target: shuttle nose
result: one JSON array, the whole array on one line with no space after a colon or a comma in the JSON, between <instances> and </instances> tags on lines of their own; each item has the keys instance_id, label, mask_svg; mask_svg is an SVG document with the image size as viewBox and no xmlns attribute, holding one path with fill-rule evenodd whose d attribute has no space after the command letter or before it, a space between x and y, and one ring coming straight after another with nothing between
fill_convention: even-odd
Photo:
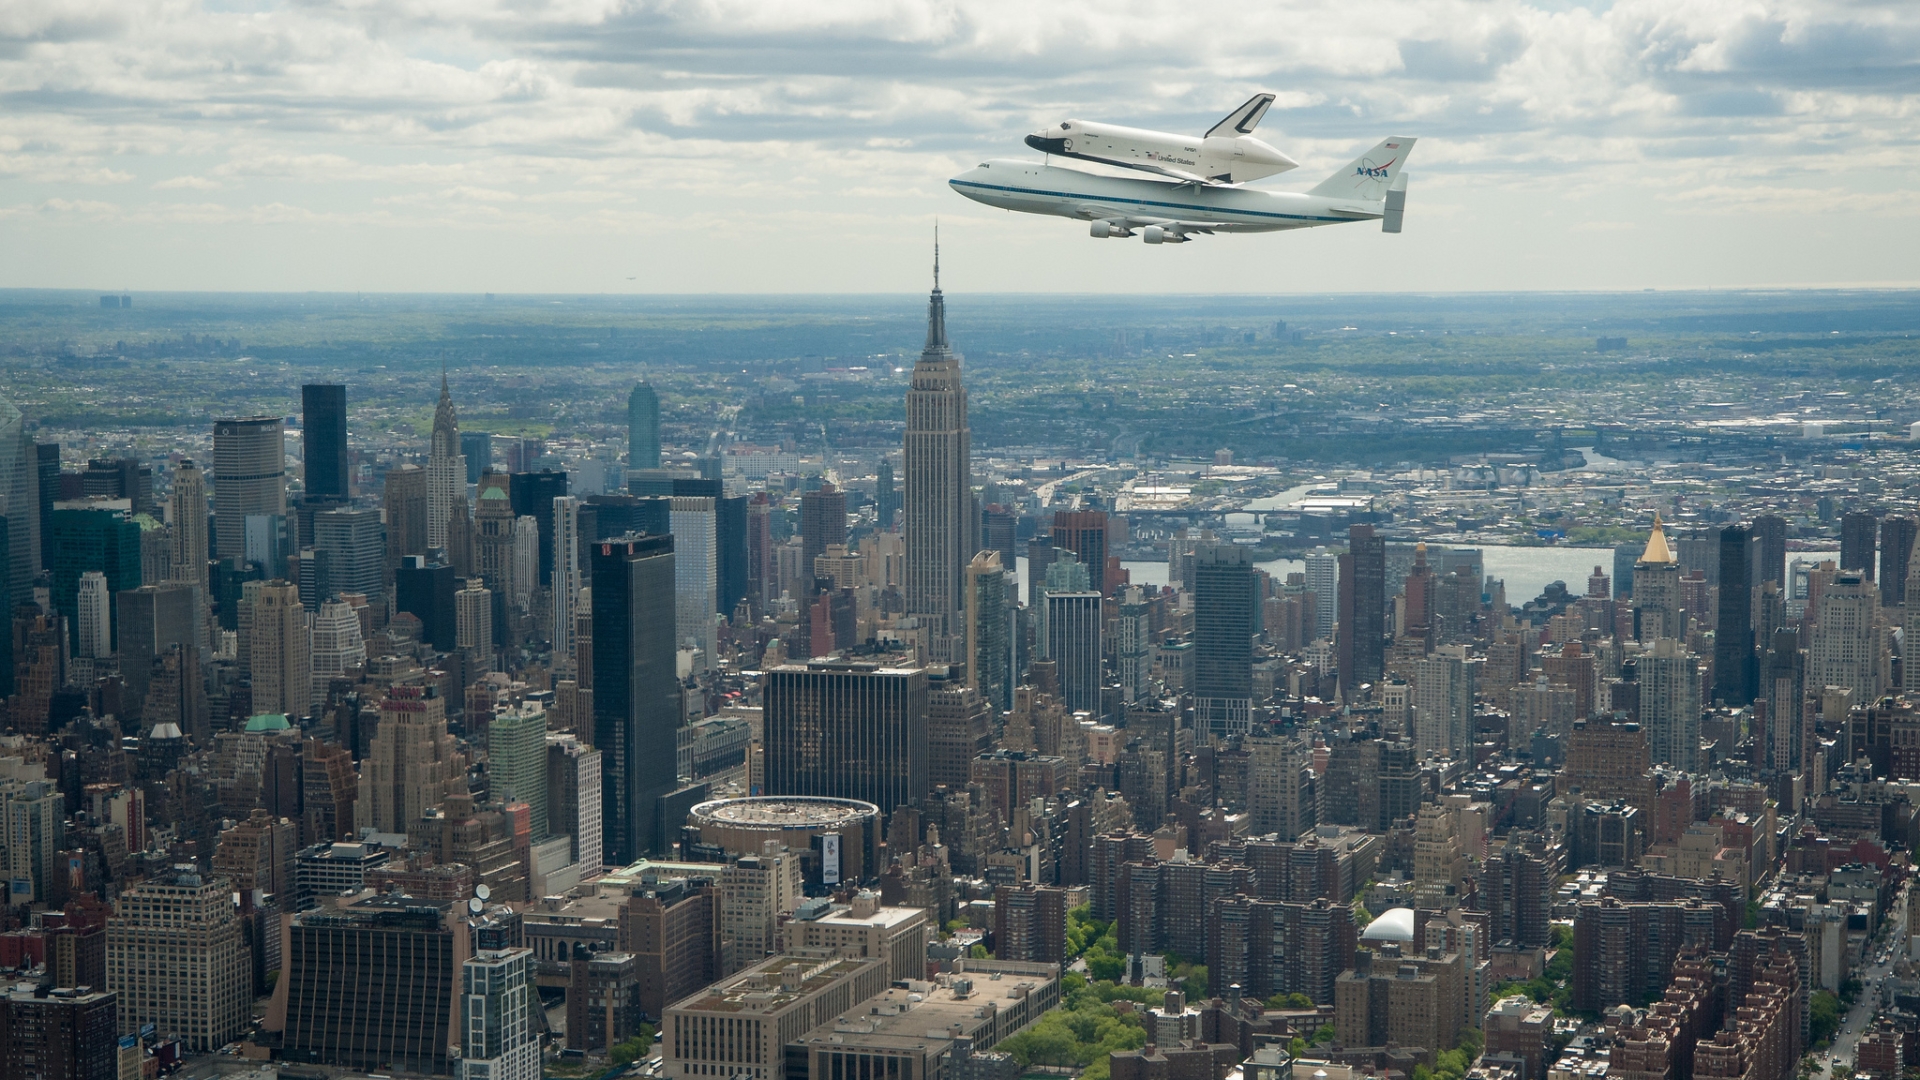
<instances>
[{"instance_id":1,"label":"shuttle nose","mask_svg":"<svg viewBox=\"0 0 1920 1080\"><path fill-rule=\"evenodd\" d=\"M1244 151L1244 161L1272 166L1281 171L1297 168L1299 163L1270 145L1252 137L1243 137L1239 141Z\"/></svg>"},{"instance_id":2,"label":"shuttle nose","mask_svg":"<svg viewBox=\"0 0 1920 1080\"><path fill-rule=\"evenodd\" d=\"M1047 154L1067 154L1066 140L1062 138L1049 138L1045 132L1027 135L1024 142L1030 147Z\"/></svg>"}]
</instances>

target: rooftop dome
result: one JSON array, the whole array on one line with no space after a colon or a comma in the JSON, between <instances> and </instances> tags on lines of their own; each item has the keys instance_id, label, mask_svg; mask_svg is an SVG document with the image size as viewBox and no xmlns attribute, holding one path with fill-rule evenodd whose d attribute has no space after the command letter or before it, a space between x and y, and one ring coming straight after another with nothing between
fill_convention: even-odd
<instances>
[{"instance_id":1,"label":"rooftop dome","mask_svg":"<svg viewBox=\"0 0 1920 1080\"><path fill-rule=\"evenodd\" d=\"M1387 910L1369 923L1361 935L1362 942L1394 942L1411 943L1414 938L1415 913L1412 909L1401 907Z\"/></svg>"}]
</instances>

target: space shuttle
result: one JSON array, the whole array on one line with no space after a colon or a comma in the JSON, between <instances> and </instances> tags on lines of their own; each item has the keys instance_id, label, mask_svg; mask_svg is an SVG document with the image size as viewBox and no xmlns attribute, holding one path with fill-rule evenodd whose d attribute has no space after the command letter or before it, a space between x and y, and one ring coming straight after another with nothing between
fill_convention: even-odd
<instances>
[{"instance_id":1,"label":"space shuttle","mask_svg":"<svg viewBox=\"0 0 1920 1080\"><path fill-rule=\"evenodd\" d=\"M1261 92L1233 111L1200 137L1071 119L1025 137L1025 144L1044 153L1158 174L1185 182L1206 185L1233 185L1296 169L1299 163L1252 134L1276 96Z\"/></svg>"}]
</instances>

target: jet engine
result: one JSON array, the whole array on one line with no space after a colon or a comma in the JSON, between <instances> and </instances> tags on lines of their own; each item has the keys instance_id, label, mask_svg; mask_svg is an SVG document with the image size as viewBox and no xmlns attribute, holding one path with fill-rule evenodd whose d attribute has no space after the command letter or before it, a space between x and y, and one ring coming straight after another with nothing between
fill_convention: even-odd
<instances>
[{"instance_id":1,"label":"jet engine","mask_svg":"<svg viewBox=\"0 0 1920 1080\"><path fill-rule=\"evenodd\" d=\"M1129 237L1134 234L1126 227L1102 220L1098 220L1091 223L1090 228L1090 235L1095 238Z\"/></svg>"},{"instance_id":2,"label":"jet engine","mask_svg":"<svg viewBox=\"0 0 1920 1080\"><path fill-rule=\"evenodd\" d=\"M1187 242L1190 238L1175 230L1156 225L1149 225L1143 231L1143 241L1148 244L1175 244Z\"/></svg>"}]
</instances>

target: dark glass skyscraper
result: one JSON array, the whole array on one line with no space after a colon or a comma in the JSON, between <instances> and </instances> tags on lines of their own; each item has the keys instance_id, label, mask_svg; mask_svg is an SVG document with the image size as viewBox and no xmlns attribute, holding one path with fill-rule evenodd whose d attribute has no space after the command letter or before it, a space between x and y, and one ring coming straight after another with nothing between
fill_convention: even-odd
<instances>
[{"instance_id":1,"label":"dark glass skyscraper","mask_svg":"<svg viewBox=\"0 0 1920 1080\"><path fill-rule=\"evenodd\" d=\"M307 384L302 387L302 429L304 464L305 499L346 499L349 495L349 475L347 449L347 406L345 386L336 384Z\"/></svg>"},{"instance_id":2,"label":"dark glass skyscraper","mask_svg":"<svg viewBox=\"0 0 1920 1080\"><path fill-rule=\"evenodd\" d=\"M487 432L459 432L458 443L460 454L464 459L467 484L477 484L481 475L493 466L493 436Z\"/></svg>"},{"instance_id":3,"label":"dark glass skyscraper","mask_svg":"<svg viewBox=\"0 0 1920 1080\"><path fill-rule=\"evenodd\" d=\"M928 789L928 679L923 668L884 668L875 664L835 660L782 667L766 672L764 687L765 778L767 794L819 796L856 799L874 803L887 815L899 806L916 805Z\"/></svg>"},{"instance_id":4,"label":"dark glass skyscraper","mask_svg":"<svg viewBox=\"0 0 1920 1080\"><path fill-rule=\"evenodd\" d=\"M560 471L542 470L538 472L512 473L509 479L510 506L515 516L531 516L536 520L539 538L539 579L543 587L551 588L553 570L554 498L568 494L568 474Z\"/></svg>"},{"instance_id":5,"label":"dark glass skyscraper","mask_svg":"<svg viewBox=\"0 0 1920 1080\"><path fill-rule=\"evenodd\" d=\"M60 448L58 443L40 443L35 446L36 453L39 536L51 537L51 519L54 503L59 499L61 466L60 459ZM41 553L41 569L52 569L52 545L45 545Z\"/></svg>"},{"instance_id":6,"label":"dark glass skyscraper","mask_svg":"<svg viewBox=\"0 0 1920 1080\"><path fill-rule=\"evenodd\" d=\"M676 782L677 732L683 718L676 672L675 565L673 536L629 534L595 543L591 548L594 698L594 746L603 753L603 831L606 862L624 866L654 851L661 823L656 820L656 800L673 791Z\"/></svg>"},{"instance_id":7,"label":"dark glass skyscraper","mask_svg":"<svg viewBox=\"0 0 1920 1080\"><path fill-rule=\"evenodd\" d=\"M1757 584L1772 581L1785 586L1786 558L1786 521L1777 515L1762 515L1753 519L1750 527L1758 542L1758 570L1753 583Z\"/></svg>"},{"instance_id":8,"label":"dark glass skyscraper","mask_svg":"<svg viewBox=\"0 0 1920 1080\"><path fill-rule=\"evenodd\" d=\"M455 570L449 562L430 563L425 556L404 556L396 573L396 611L414 614L422 623L422 640L438 651L449 652L457 646L457 623Z\"/></svg>"},{"instance_id":9,"label":"dark glass skyscraper","mask_svg":"<svg viewBox=\"0 0 1920 1080\"><path fill-rule=\"evenodd\" d=\"M811 575L814 559L832 545L846 545L848 536L846 495L829 483L823 483L818 489L802 493L800 504L800 527L802 542L803 574Z\"/></svg>"},{"instance_id":10,"label":"dark glass skyscraper","mask_svg":"<svg viewBox=\"0 0 1920 1080\"><path fill-rule=\"evenodd\" d=\"M1339 677L1343 697L1351 697L1358 686L1380 681L1384 664L1385 604L1385 542L1369 524L1350 525L1348 552L1340 556L1339 571L1338 649Z\"/></svg>"},{"instance_id":11,"label":"dark glass skyscraper","mask_svg":"<svg viewBox=\"0 0 1920 1080\"><path fill-rule=\"evenodd\" d=\"M140 528L126 511L87 506L84 502L57 505L53 517L52 543L55 551L52 586L52 600L55 612L67 618L71 641L78 646L78 585L81 574L97 570L105 574L109 598L123 590L140 588L142 570Z\"/></svg>"},{"instance_id":12,"label":"dark glass skyscraper","mask_svg":"<svg viewBox=\"0 0 1920 1080\"><path fill-rule=\"evenodd\" d=\"M875 495L878 525L883 529L891 528L895 525L900 506L900 494L895 482L895 474L891 461L882 458L877 467Z\"/></svg>"},{"instance_id":13,"label":"dark glass skyscraper","mask_svg":"<svg viewBox=\"0 0 1920 1080\"><path fill-rule=\"evenodd\" d=\"M1903 604L1911 554L1916 534L1916 525L1913 519L1905 517L1891 517L1882 521L1880 527L1880 582L1883 608L1893 608Z\"/></svg>"},{"instance_id":14,"label":"dark glass skyscraper","mask_svg":"<svg viewBox=\"0 0 1920 1080\"><path fill-rule=\"evenodd\" d=\"M1091 590L1104 596L1108 590L1104 578L1106 568L1108 516L1103 510L1084 511L1055 511L1051 533L1055 545L1074 552L1081 563L1087 567Z\"/></svg>"},{"instance_id":15,"label":"dark glass skyscraper","mask_svg":"<svg viewBox=\"0 0 1920 1080\"><path fill-rule=\"evenodd\" d=\"M1844 515L1841 522L1840 570L1859 572L1865 581L1875 581L1875 551L1878 520L1874 514L1864 511L1851 511Z\"/></svg>"},{"instance_id":16,"label":"dark glass skyscraper","mask_svg":"<svg viewBox=\"0 0 1920 1080\"><path fill-rule=\"evenodd\" d=\"M656 469L661 467L660 411L658 396L649 383L641 382L630 393L628 405L629 441L629 469Z\"/></svg>"},{"instance_id":17,"label":"dark glass skyscraper","mask_svg":"<svg viewBox=\"0 0 1920 1080\"><path fill-rule=\"evenodd\" d=\"M1713 697L1731 706L1740 707L1751 703L1755 695L1756 660L1751 622L1753 541L1747 526L1729 525L1719 531L1719 581L1715 636L1715 660Z\"/></svg>"},{"instance_id":18,"label":"dark glass skyscraper","mask_svg":"<svg viewBox=\"0 0 1920 1080\"><path fill-rule=\"evenodd\" d=\"M1194 702L1196 727L1221 737L1250 730L1252 698L1252 639L1255 632L1254 609L1254 576L1249 549L1234 544L1205 544L1195 550L1194 629ZM1056 537L1061 528L1056 517Z\"/></svg>"}]
</instances>

